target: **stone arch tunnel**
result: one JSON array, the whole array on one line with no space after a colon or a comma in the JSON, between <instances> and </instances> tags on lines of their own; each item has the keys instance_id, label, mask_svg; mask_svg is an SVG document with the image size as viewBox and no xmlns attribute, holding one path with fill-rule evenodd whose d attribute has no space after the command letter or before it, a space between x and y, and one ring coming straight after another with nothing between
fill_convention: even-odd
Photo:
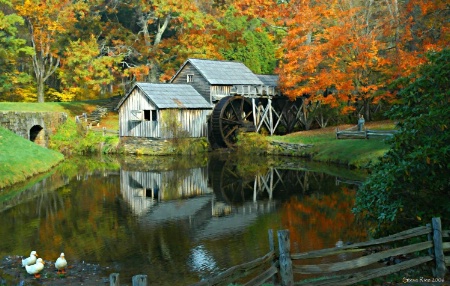
<instances>
[{"instance_id":1,"label":"stone arch tunnel","mask_svg":"<svg viewBox=\"0 0 450 286\"><path fill-rule=\"evenodd\" d=\"M0 111L0 126L10 130L18 135L39 145L47 148L50 136L56 132L57 128L67 120L67 114L62 112L28 112L6 111Z\"/></svg>"}]
</instances>

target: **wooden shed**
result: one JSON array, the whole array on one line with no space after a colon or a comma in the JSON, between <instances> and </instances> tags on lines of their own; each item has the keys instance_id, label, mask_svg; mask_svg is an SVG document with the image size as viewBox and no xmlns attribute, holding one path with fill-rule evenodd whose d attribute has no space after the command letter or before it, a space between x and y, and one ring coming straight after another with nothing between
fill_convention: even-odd
<instances>
[{"instance_id":1,"label":"wooden shed","mask_svg":"<svg viewBox=\"0 0 450 286\"><path fill-rule=\"evenodd\" d=\"M210 114L212 106L190 85L161 84L145 83L140 82L135 84L128 94L122 98L117 107L119 114L119 133L120 137L139 137L163 139L174 138L173 131L170 126L170 122L173 122L174 118L178 121L182 130L186 131L189 137L207 137L208 132L207 123L207 116Z\"/></svg>"},{"instance_id":2,"label":"wooden shed","mask_svg":"<svg viewBox=\"0 0 450 286\"><path fill-rule=\"evenodd\" d=\"M209 103L213 103L226 96L232 95L233 89L240 87L252 88L256 93L256 87L263 86L263 82L247 67L243 63L237 62L200 59L188 59L172 78L170 82L176 84L188 84L193 86Z\"/></svg>"}]
</instances>

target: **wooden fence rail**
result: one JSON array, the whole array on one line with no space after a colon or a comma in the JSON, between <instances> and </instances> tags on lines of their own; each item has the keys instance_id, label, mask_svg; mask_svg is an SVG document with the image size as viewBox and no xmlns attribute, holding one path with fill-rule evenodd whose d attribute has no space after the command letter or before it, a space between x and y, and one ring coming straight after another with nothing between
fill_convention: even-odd
<instances>
[{"instance_id":1,"label":"wooden fence rail","mask_svg":"<svg viewBox=\"0 0 450 286\"><path fill-rule=\"evenodd\" d=\"M104 127L103 126L101 130L97 129L90 129L90 131L95 132L101 132L103 136L106 136L106 134L110 134L119 135L119 131L117 130L113 130L107 129Z\"/></svg>"},{"instance_id":2,"label":"wooden fence rail","mask_svg":"<svg viewBox=\"0 0 450 286\"><path fill-rule=\"evenodd\" d=\"M374 240L331 248L301 253L290 253L289 230L278 230L279 255L277 260L274 247L272 230L269 230L269 244L271 251L263 257L231 268L216 276L199 282L190 286L228 285L233 282L239 282L239 285L262 285L271 279L270 285L294 286L294 274L315 276L311 278L295 281L295 285L328 286L349 285L363 281L381 277L430 262L434 261L433 275L437 281L442 281L450 264L450 254L445 256L445 252L450 252L450 242L443 242L443 239L450 239L450 230L442 230L440 218L433 218L430 225L418 227L385 237ZM335 258L336 262L319 264L307 264L308 259L321 259L325 257ZM408 258L393 265L385 265L379 261L390 261L397 257L405 257L409 254ZM414 243L408 243L410 238L419 238L413 239ZM400 245L394 247L392 244Z\"/></svg>"},{"instance_id":3,"label":"wooden fence rail","mask_svg":"<svg viewBox=\"0 0 450 286\"><path fill-rule=\"evenodd\" d=\"M397 133L399 131L395 130L372 130L368 129L362 130L357 130L357 127L351 127L351 128L343 130L336 128L336 139L367 139L385 137L390 137Z\"/></svg>"}]
</instances>

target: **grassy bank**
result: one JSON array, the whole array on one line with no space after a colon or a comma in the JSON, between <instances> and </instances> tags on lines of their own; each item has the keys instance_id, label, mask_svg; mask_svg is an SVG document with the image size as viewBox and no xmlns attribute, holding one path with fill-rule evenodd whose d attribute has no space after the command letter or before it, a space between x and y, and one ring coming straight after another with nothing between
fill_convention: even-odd
<instances>
[{"instance_id":1,"label":"grassy bank","mask_svg":"<svg viewBox=\"0 0 450 286\"><path fill-rule=\"evenodd\" d=\"M26 140L10 131L0 127L0 188L25 180L29 177L47 171L64 159L64 156L58 152L41 147L30 141Z\"/></svg>"},{"instance_id":2,"label":"grassy bank","mask_svg":"<svg viewBox=\"0 0 450 286\"><path fill-rule=\"evenodd\" d=\"M372 162L376 162L389 148L384 139L372 139L368 140L362 139L341 139L337 140L335 134L336 126L315 130L298 132L282 136L271 136L268 140L291 143L311 144L313 146L300 151L295 154L284 154L287 155L302 156L310 158L314 161L341 164L351 167L362 168ZM380 122L371 122L367 124L365 128L377 130L385 130L394 128L394 123L389 121L382 121ZM340 125L340 130L352 127L349 125Z\"/></svg>"},{"instance_id":3,"label":"grassy bank","mask_svg":"<svg viewBox=\"0 0 450 286\"><path fill-rule=\"evenodd\" d=\"M96 106L102 102L102 100L97 100L93 101L89 101L67 102L54 102L38 103L16 102L0 102L0 111L11 111L34 112L65 112L72 118L77 115L81 115L83 113L89 113L95 110Z\"/></svg>"}]
</instances>

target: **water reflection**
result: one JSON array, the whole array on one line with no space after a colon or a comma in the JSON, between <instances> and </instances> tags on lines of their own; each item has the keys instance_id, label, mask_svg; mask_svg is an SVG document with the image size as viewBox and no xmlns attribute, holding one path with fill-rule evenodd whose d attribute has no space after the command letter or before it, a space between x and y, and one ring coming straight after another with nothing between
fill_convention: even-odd
<instances>
[{"instance_id":1,"label":"water reflection","mask_svg":"<svg viewBox=\"0 0 450 286\"><path fill-rule=\"evenodd\" d=\"M0 198L1 213L0 218L0 256L29 253L31 248L36 249L44 258L51 259L58 257L60 252L64 252L70 261L87 261L110 266L110 272L119 272L123 281L128 281L135 274L148 274L149 284L164 285L187 285L230 267L259 257L268 252L267 229L290 229L294 251L302 251L333 246L338 239L358 241L364 238L363 229L355 227L351 211L354 192L347 184L336 185L336 176L310 170L324 166L314 166L296 159L253 158L249 161L231 157L189 158L166 157L162 158L75 158L66 162L51 174L34 185L2 191Z\"/></svg>"}]
</instances>

